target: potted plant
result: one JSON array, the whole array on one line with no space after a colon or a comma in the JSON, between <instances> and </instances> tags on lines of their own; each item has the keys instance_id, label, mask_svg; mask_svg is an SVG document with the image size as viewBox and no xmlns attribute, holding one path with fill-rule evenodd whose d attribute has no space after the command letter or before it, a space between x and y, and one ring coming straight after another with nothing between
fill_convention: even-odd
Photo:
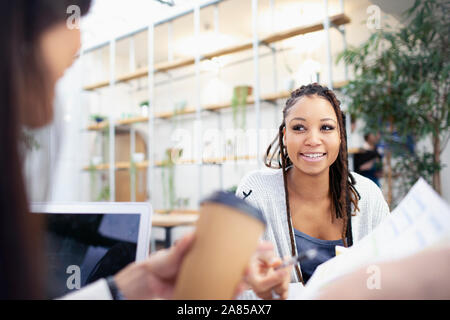
<instances>
[{"instance_id":1,"label":"potted plant","mask_svg":"<svg viewBox=\"0 0 450 320\"><path fill-rule=\"evenodd\" d=\"M106 120L106 116L105 116L98 114L92 114L91 116L90 114L90 119L98 124L99 123L100 123Z\"/></svg>"},{"instance_id":2,"label":"potted plant","mask_svg":"<svg viewBox=\"0 0 450 320\"><path fill-rule=\"evenodd\" d=\"M162 163L162 179L163 189L164 205L168 210L169 212L174 209L177 199L176 200L175 179L175 165L176 163L182 155L183 150L181 149L170 148L166 150L165 158Z\"/></svg>"},{"instance_id":3,"label":"potted plant","mask_svg":"<svg viewBox=\"0 0 450 320\"><path fill-rule=\"evenodd\" d=\"M179 117L176 117L181 114L186 110L187 102L186 100L181 100L175 104L174 109L172 120L172 125L175 127L177 127L179 123Z\"/></svg>"},{"instance_id":4,"label":"potted plant","mask_svg":"<svg viewBox=\"0 0 450 320\"><path fill-rule=\"evenodd\" d=\"M90 187L92 198L93 200L94 198L94 193L96 192L97 188L97 173L98 171L97 166L101 164L102 160L102 156L95 156L91 158L90 165L89 164L88 170L90 177Z\"/></svg>"},{"instance_id":5,"label":"potted plant","mask_svg":"<svg viewBox=\"0 0 450 320\"><path fill-rule=\"evenodd\" d=\"M38 150L42 147L41 146L32 133L25 129L23 130L22 131L22 141L24 144L26 149L32 151L33 149Z\"/></svg>"},{"instance_id":6,"label":"potted plant","mask_svg":"<svg viewBox=\"0 0 450 320\"><path fill-rule=\"evenodd\" d=\"M146 117L149 115L149 109L150 105L148 100L141 102L139 106L141 111L141 116Z\"/></svg>"},{"instance_id":7,"label":"potted plant","mask_svg":"<svg viewBox=\"0 0 450 320\"><path fill-rule=\"evenodd\" d=\"M100 193L97 198L96 201L108 201L110 198L110 188L109 186L105 186L101 189Z\"/></svg>"},{"instance_id":8,"label":"potted plant","mask_svg":"<svg viewBox=\"0 0 450 320\"><path fill-rule=\"evenodd\" d=\"M253 91L251 86L244 85L242 86L238 86L234 87L231 105L233 113L233 119L234 127L237 128L245 129L246 125L246 112L247 100L248 96L252 95L252 91ZM239 119L239 112L241 115L241 119Z\"/></svg>"},{"instance_id":9,"label":"potted plant","mask_svg":"<svg viewBox=\"0 0 450 320\"><path fill-rule=\"evenodd\" d=\"M137 174L137 168L136 164L138 163L142 163L143 162L145 158L145 154L143 153L133 153L130 160L130 186L133 186L133 183L134 185Z\"/></svg>"},{"instance_id":10,"label":"potted plant","mask_svg":"<svg viewBox=\"0 0 450 320\"><path fill-rule=\"evenodd\" d=\"M228 192L235 194L237 190L238 186L236 185L234 185L230 187L225 191Z\"/></svg>"}]
</instances>

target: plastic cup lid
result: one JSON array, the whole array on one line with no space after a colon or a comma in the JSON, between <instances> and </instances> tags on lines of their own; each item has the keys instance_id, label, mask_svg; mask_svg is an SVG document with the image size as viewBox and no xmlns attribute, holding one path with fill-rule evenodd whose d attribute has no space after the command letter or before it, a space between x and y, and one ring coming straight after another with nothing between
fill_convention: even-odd
<instances>
[{"instance_id":1,"label":"plastic cup lid","mask_svg":"<svg viewBox=\"0 0 450 320\"><path fill-rule=\"evenodd\" d=\"M236 196L232 192L217 191L200 202L201 205L205 203L216 203L231 207L250 216L259 220L266 226L267 224L266 220L263 215L261 211L257 208L251 205L246 201Z\"/></svg>"}]
</instances>

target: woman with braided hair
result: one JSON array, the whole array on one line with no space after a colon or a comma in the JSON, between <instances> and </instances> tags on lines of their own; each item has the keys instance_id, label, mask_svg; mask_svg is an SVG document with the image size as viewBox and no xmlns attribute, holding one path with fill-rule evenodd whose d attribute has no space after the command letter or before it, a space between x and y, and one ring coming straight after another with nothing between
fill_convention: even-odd
<instances>
[{"instance_id":1,"label":"woman with braided hair","mask_svg":"<svg viewBox=\"0 0 450 320\"><path fill-rule=\"evenodd\" d=\"M263 212L268 222L263 238L272 242L278 255L282 257L304 253L310 249L315 249L317 253L314 259L299 263L290 273L290 281L306 284L318 265L335 256L336 245L347 247L351 246L373 230L390 211L379 188L370 180L358 174L349 172L346 134L344 115L340 108L340 103L333 92L326 87L313 83L293 91L283 110L283 120L277 136L268 148L265 158L265 166L276 170L263 169L249 173L242 180L236 192L238 196L244 198ZM248 279L258 297L270 298L272 290L280 284L271 282L271 286L265 285L265 278Z\"/></svg>"}]
</instances>

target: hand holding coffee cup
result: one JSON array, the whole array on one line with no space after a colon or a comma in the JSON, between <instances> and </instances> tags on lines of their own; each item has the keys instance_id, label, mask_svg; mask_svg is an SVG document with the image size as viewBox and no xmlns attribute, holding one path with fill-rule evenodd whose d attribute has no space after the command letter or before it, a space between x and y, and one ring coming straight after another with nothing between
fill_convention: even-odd
<instances>
[{"instance_id":1,"label":"hand holding coffee cup","mask_svg":"<svg viewBox=\"0 0 450 320\"><path fill-rule=\"evenodd\" d=\"M200 216L197 222L195 242L184 260L179 273L175 289L174 299L199 300L205 300L209 299L222 300L232 299L237 287L241 281L251 257L255 251L266 225L265 219L259 209L255 208L243 200L230 193L218 192L203 201L201 205Z\"/></svg>"}]
</instances>

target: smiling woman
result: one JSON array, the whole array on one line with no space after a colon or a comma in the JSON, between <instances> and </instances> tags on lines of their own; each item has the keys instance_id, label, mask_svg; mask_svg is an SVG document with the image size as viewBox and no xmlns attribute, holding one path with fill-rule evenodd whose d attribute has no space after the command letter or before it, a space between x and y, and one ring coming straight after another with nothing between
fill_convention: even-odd
<instances>
[{"instance_id":1,"label":"smiling woman","mask_svg":"<svg viewBox=\"0 0 450 320\"><path fill-rule=\"evenodd\" d=\"M263 170L251 172L242 180L236 194L241 197L253 192L245 199L262 210L269 224L263 238L272 242L276 248L280 257L287 255L293 256L311 249L319 251L316 258L297 265L291 276L291 281L306 283L318 265L335 256L335 246L350 246L374 229L388 213L389 209L379 188L370 180L348 170L348 158L344 115L340 108L340 104L332 90L315 83L300 88L292 92L283 111L283 121L279 128L279 133L267 150L265 161L267 167L277 169L273 171Z\"/></svg>"}]
</instances>

